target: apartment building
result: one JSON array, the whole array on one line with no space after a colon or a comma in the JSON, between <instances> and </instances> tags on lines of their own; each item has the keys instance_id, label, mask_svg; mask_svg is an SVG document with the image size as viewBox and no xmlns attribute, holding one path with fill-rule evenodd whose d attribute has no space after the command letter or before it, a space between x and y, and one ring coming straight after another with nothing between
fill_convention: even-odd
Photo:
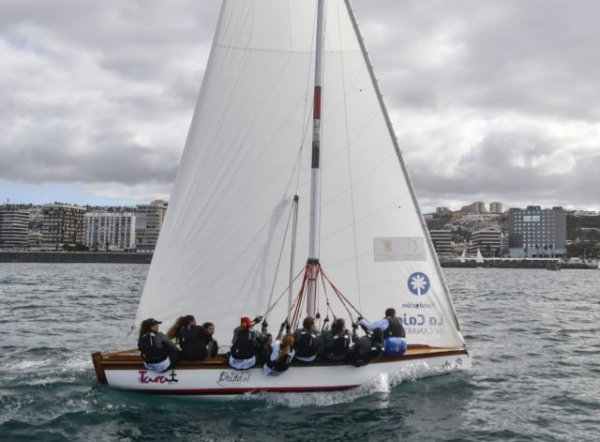
<instances>
[{"instance_id":1,"label":"apartment building","mask_svg":"<svg viewBox=\"0 0 600 442\"><path fill-rule=\"evenodd\" d=\"M90 250L111 251L125 251L134 250L136 246L136 215L132 212L89 212L84 215L84 243Z\"/></svg>"},{"instance_id":2,"label":"apartment building","mask_svg":"<svg viewBox=\"0 0 600 442\"><path fill-rule=\"evenodd\" d=\"M42 219L42 228L41 232L43 237L42 245L42 249L49 250L62 250L65 246L72 247L83 244L83 218L85 211L83 207L60 204L49 204L43 206L41 211Z\"/></svg>"},{"instance_id":3,"label":"apartment building","mask_svg":"<svg viewBox=\"0 0 600 442\"><path fill-rule=\"evenodd\" d=\"M140 251L152 251L155 249L167 209L168 203L161 200L156 200L147 205L137 205L135 212L135 237L136 249Z\"/></svg>"},{"instance_id":4,"label":"apartment building","mask_svg":"<svg viewBox=\"0 0 600 442\"><path fill-rule=\"evenodd\" d=\"M27 210L17 208L8 205L0 207L0 248L26 248L28 244L29 216L29 211Z\"/></svg>"}]
</instances>

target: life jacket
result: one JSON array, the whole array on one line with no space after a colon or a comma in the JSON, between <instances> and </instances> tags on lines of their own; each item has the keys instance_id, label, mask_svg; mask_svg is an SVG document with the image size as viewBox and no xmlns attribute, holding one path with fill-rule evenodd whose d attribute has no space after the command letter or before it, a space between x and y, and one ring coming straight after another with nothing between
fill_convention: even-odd
<instances>
[{"instance_id":1,"label":"life jacket","mask_svg":"<svg viewBox=\"0 0 600 442\"><path fill-rule=\"evenodd\" d=\"M344 359L348 351L350 340L349 336L345 333L340 335L333 335L333 346L329 347L326 353L327 359L334 361L340 361Z\"/></svg>"},{"instance_id":2,"label":"life jacket","mask_svg":"<svg viewBox=\"0 0 600 442\"><path fill-rule=\"evenodd\" d=\"M293 354L291 351L286 357L280 360L279 358L273 361L269 358L266 362L266 364L272 371L282 372L286 371L289 367L293 359Z\"/></svg>"},{"instance_id":3,"label":"life jacket","mask_svg":"<svg viewBox=\"0 0 600 442\"><path fill-rule=\"evenodd\" d=\"M356 367L363 366L368 364L379 357L383 352L383 347L375 343L372 338L366 336L360 338L352 350L349 356L349 362Z\"/></svg>"},{"instance_id":4,"label":"life jacket","mask_svg":"<svg viewBox=\"0 0 600 442\"><path fill-rule=\"evenodd\" d=\"M179 339L184 358L190 360L200 360L206 358L207 354L208 354L207 349L200 335L200 332L197 327L191 326L181 326L179 333Z\"/></svg>"},{"instance_id":5,"label":"life jacket","mask_svg":"<svg viewBox=\"0 0 600 442\"><path fill-rule=\"evenodd\" d=\"M167 349L163 346L157 347L157 339L155 334L151 332L148 332L141 337L138 343L138 349L140 350L143 360L147 363L157 363L165 360L168 355Z\"/></svg>"},{"instance_id":6,"label":"life jacket","mask_svg":"<svg viewBox=\"0 0 600 442\"><path fill-rule=\"evenodd\" d=\"M299 339L295 342L294 348L296 352L296 356L303 357L311 357L317 354L318 348L316 340L316 335L310 332L306 331L302 331Z\"/></svg>"},{"instance_id":7,"label":"life jacket","mask_svg":"<svg viewBox=\"0 0 600 442\"><path fill-rule=\"evenodd\" d=\"M389 323L388 328L384 332L384 338L389 337L405 337L405 331L403 326L399 318L394 317L394 318L389 317L385 319L387 319Z\"/></svg>"},{"instance_id":8,"label":"life jacket","mask_svg":"<svg viewBox=\"0 0 600 442\"><path fill-rule=\"evenodd\" d=\"M247 329L245 330L239 330L235 341L232 345L231 350L231 356L236 359L249 359L255 356L256 352L256 335L253 329Z\"/></svg>"}]
</instances>

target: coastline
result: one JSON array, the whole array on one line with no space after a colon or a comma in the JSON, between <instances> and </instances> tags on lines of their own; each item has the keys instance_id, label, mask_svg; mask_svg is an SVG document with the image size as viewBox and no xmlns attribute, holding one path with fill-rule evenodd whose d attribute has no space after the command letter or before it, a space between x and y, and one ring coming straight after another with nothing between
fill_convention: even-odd
<instances>
[{"instance_id":1,"label":"coastline","mask_svg":"<svg viewBox=\"0 0 600 442\"><path fill-rule=\"evenodd\" d=\"M0 263L116 263L139 264L150 264L153 254L149 253L113 252L54 252L30 251L12 252L2 251L0 254Z\"/></svg>"},{"instance_id":2,"label":"coastline","mask_svg":"<svg viewBox=\"0 0 600 442\"><path fill-rule=\"evenodd\" d=\"M597 269L597 264L588 264L581 262L574 263L572 262L566 262L529 259L531 260L501 260L492 260L479 264L474 261L469 261L462 263L459 261L444 261L440 262L441 266L447 268L477 268L481 267L486 268L523 269L547 269L551 270L572 269L593 270Z\"/></svg>"},{"instance_id":3,"label":"coastline","mask_svg":"<svg viewBox=\"0 0 600 442\"><path fill-rule=\"evenodd\" d=\"M0 263L115 263L138 264L151 264L153 253L125 252L81 252L29 251L0 251ZM462 263L458 261L440 261L441 266L445 268L501 268L510 269L514 268L523 269L542 269L555 266L552 270L565 269L579 269L592 270L597 269L597 264L578 262L562 262L532 259L524 260L505 260L496 259L487 260L481 265L472 260Z\"/></svg>"}]
</instances>

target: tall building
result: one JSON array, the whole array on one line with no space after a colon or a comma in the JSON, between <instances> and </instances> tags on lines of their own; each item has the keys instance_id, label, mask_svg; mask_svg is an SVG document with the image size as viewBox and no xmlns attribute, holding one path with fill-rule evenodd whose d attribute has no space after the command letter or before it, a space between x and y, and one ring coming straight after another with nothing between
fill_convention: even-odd
<instances>
[{"instance_id":1,"label":"tall building","mask_svg":"<svg viewBox=\"0 0 600 442\"><path fill-rule=\"evenodd\" d=\"M168 203L161 200L156 200L147 205L140 205L136 206L135 215L136 215L135 226L136 248L143 251L153 251L156 246L166 211Z\"/></svg>"},{"instance_id":2,"label":"tall building","mask_svg":"<svg viewBox=\"0 0 600 442\"><path fill-rule=\"evenodd\" d=\"M469 253L472 254L476 253L478 249L484 257L500 257L502 254L503 234L500 230L491 228L484 228L476 231L472 233L469 248Z\"/></svg>"},{"instance_id":3,"label":"tall building","mask_svg":"<svg viewBox=\"0 0 600 442\"><path fill-rule=\"evenodd\" d=\"M562 255L566 254L566 211L561 207L554 207L550 209L542 209L538 206L528 206L525 210L516 208L510 208L508 221L509 233L509 246L512 257L532 256L543 257Z\"/></svg>"},{"instance_id":4,"label":"tall building","mask_svg":"<svg viewBox=\"0 0 600 442\"><path fill-rule=\"evenodd\" d=\"M483 213L487 211L485 203L481 201L476 201L468 205L461 208L462 211L468 213Z\"/></svg>"},{"instance_id":5,"label":"tall building","mask_svg":"<svg viewBox=\"0 0 600 442\"><path fill-rule=\"evenodd\" d=\"M430 236L434 246L435 250L438 255L447 255L451 253L451 231L449 230L434 229L429 231Z\"/></svg>"},{"instance_id":6,"label":"tall building","mask_svg":"<svg viewBox=\"0 0 600 442\"><path fill-rule=\"evenodd\" d=\"M84 215L84 244L91 250L134 250L136 240L135 233L135 226L136 218L133 212L89 212Z\"/></svg>"},{"instance_id":7,"label":"tall building","mask_svg":"<svg viewBox=\"0 0 600 442\"><path fill-rule=\"evenodd\" d=\"M489 206L489 211L495 213L502 213L502 203L500 202L491 202Z\"/></svg>"},{"instance_id":8,"label":"tall building","mask_svg":"<svg viewBox=\"0 0 600 442\"><path fill-rule=\"evenodd\" d=\"M64 248L65 246L72 247L83 244L83 217L85 210L83 207L60 204L50 204L42 206L42 231L43 239L42 248L49 250L58 250Z\"/></svg>"},{"instance_id":9,"label":"tall building","mask_svg":"<svg viewBox=\"0 0 600 442\"><path fill-rule=\"evenodd\" d=\"M28 244L29 216L29 211L12 207L7 205L0 207L0 248L26 248Z\"/></svg>"}]
</instances>

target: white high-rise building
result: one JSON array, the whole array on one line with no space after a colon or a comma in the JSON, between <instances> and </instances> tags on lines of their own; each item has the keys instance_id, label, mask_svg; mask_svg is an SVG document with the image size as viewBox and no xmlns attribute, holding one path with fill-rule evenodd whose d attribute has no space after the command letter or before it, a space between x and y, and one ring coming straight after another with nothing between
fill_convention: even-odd
<instances>
[{"instance_id":1,"label":"white high-rise building","mask_svg":"<svg viewBox=\"0 0 600 442\"><path fill-rule=\"evenodd\" d=\"M136 218L134 213L130 212L89 212L84 215L84 244L91 250L115 251L118 250L135 250L135 226Z\"/></svg>"},{"instance_id":2,"label":"white high-rise building","mask_svg":"<svg viewBox=\"0 0 600 442\"><path fill-rule=\"evenodd\" d=\"M25 248L28 244L29 211L11 207L7 205L7 206L0 207L0 248Z\"/></svg>"}]
</instances>

